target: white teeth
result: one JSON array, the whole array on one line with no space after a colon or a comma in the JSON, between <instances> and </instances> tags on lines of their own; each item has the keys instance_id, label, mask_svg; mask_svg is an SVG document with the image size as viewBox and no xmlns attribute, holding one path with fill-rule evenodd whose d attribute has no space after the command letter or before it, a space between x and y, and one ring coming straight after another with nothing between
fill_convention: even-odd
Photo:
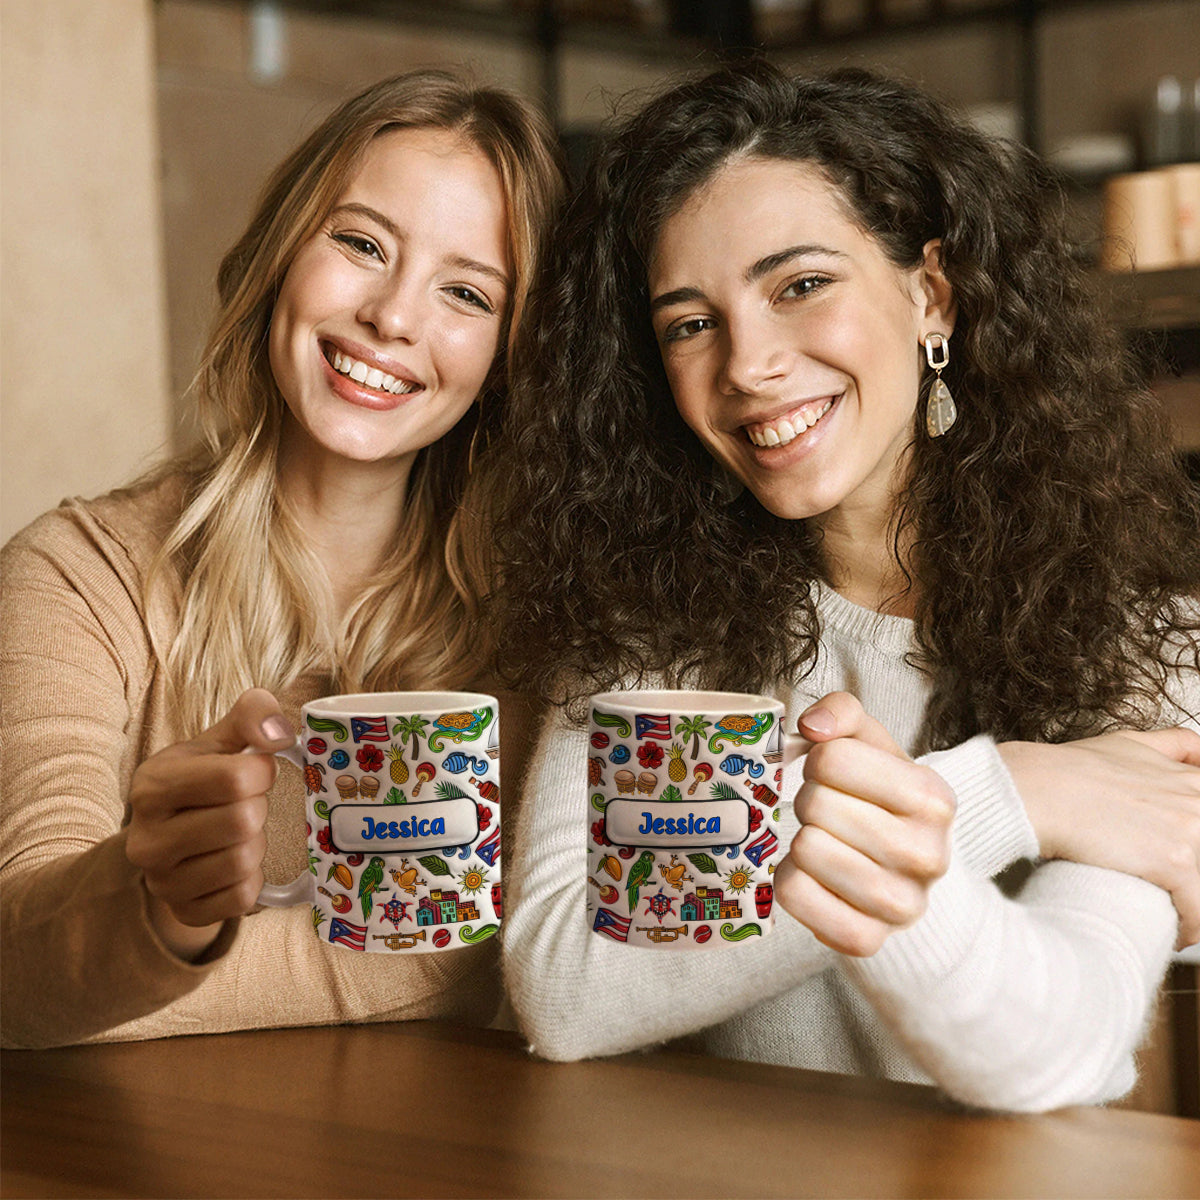
<instances>
[{"instance_id":1,"label":"white teeth","mask_svg":"<svg viewBox=\"0 0 1200 1200\"><path fill-rule=\"evenodd\" d=\"M813 426L832 408L833 401L829 400L818 410L806 416L802 413L794 413L791 418L782 418L753 430L748 429L747 434L752 443L758 446L767 448L786 445Z\"/></svg>"},{"instance_id":2,"label":"white teeth","mask_svg":"<svg viewBox=\"0 0 1200 1200\"><path fill-rule=\"evenodd\" d=\"M393 394L407 394L419 390L419 384L405 382L398 379L334 349L330 361L335 370L366 386L387 391Z\"/></svg>"}]
</instances>

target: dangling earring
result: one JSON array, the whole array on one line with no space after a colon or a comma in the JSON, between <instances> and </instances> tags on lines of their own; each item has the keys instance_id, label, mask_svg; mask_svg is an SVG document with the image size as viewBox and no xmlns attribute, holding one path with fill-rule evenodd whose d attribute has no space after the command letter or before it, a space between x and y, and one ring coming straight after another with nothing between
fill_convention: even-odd
<instances>
[{"instance_id":1,"label":"dangling earring","mask_svg":"<svg viewBox=\"0 0 1200 1200\"><path fill-rule=\"evenodd\" d=\"M937 374L929 394L926 411L926 430L931 438L941 437L953 426L957 418L957 410L949 389L941 377L941 372L949 363L948 339L939 333L931 333L925 336L923 343L928 364Z\"/></svg>"}]
</instances>

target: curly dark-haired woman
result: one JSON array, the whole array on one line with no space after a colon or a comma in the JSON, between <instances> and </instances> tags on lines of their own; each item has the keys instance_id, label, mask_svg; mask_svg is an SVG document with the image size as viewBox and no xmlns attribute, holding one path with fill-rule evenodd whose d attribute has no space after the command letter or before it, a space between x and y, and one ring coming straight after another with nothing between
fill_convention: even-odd
<instances>
[{"instance_id":1,"label":"curly dark-haired woman","mask_svg":"<svg viewBox=\"0 0 1200 1200\"><path fill-rule=\"evenodd\" d=\"M509 655L531 684L564 703L543 733L507 878L505 972L515 1010L535 1050L554 1059L609 1053L689 1034L707 1050L737 1057L933 1081L967 1103L1022 1110L1109 1099L1132 1085L1133 1055L1173 943L1200 935L1199 804L1197 609L1200 522L1154 403L1090 295L1055 183L1031 153L986 138L916 89L856 70L798 80L760 63L679 85L624 122L608 140L568 218L540 300L540 329L512 413L504 506ZM660 683L776 693L815 747L783 789L798 796L775 894L792 917L765 939L693 953L637 953L585 928L585 736L571 718L591 691ZM1019 892L993 880L1023 859L1033 867Z\"/></svg>"}]
</instances>

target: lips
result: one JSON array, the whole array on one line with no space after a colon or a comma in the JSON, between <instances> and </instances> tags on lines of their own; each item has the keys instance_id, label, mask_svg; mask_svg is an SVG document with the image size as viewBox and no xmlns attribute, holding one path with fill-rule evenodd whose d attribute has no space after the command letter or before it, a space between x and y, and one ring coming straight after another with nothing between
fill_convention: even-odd
<instances>
[{"instance_id":1,"label":"lips","mask_svg":"<svg viewBox=\"0 0 1200 1200\"><path fill-rule=\"evenodd\" d=\"M406 396L422 390L423 384L409 378L388 373L377 366L349 354L330 344L324 344L321 349L326 360L335 371L364 387L382 392L392 396Z\"/></svg>"},{"instance_id":2,"label":"lips","mask_svg":"<svg viewBox=\"0 0 1200 1200\"><path fill-rule=\"evenodd\" d=\"M808 402L778 417L768 421L751 423L743 427L746 435L752 444L761 448L773 448L787 445L816 425L832 408L838 397L827 397Z\"/></svg>"}]
</instances>

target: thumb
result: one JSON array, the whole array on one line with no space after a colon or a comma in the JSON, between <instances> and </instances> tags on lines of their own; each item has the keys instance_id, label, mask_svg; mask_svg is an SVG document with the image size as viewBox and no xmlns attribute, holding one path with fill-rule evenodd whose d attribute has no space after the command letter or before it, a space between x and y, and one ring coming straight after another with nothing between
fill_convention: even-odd
<instances>
[{"instance_id":1,"label":"thumb","mask_svg":"<svg viewBox=\"0 0 1200 1200\"><path fill-rule=\"evenodd\" d=\"M800 733L814 743L825 742L840 738L852 738L904 759L909 757L895 741L885 727L867 713L858 699L846 692L834 692L826 695L814 703L799 716L797 724Z\"/></svg>"},{"instance_id":2,"label":"thumb","mask_svg":"<svg viewBox=\"0 0 1200 1200\"><path fill-rule=\"evenodd\" d=\"M202 753L238 753L246 750L270 753L283 749L295 742L295 733L272 693L263 688L252 688L243 693L226 715L191 741L193 748Z\"/></svg>"}]
</instances>

